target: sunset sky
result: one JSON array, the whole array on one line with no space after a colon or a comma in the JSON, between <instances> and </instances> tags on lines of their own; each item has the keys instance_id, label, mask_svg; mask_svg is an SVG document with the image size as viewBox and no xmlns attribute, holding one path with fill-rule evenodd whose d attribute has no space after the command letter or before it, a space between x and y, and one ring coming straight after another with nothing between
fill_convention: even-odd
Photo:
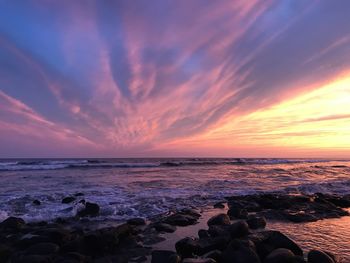
<instances>
[{"instance_id":1,"label":"sunset sky","mask_svg":"<svg viewBox=\"0 0 350 263\"><path fill-rule=\"evenodd\" d=\"M315 157L350 158L350 1L248 0L138 0L134 1L64 0L0 0L0 157L155 157L178 156L271 157Z\"/></svg>"}]
</instances>

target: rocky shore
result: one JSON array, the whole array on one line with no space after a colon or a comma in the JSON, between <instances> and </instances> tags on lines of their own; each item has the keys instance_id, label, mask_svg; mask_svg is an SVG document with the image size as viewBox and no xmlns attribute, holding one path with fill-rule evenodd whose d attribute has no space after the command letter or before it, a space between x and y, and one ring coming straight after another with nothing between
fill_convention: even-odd
<instances>
[{"instance_id":1,"label":"rocky shore","mask_svg":"<svg viewBox=\"0 0 350 263\"><path fill-rule=\"evenodd\" d=\"M264 194L260 195L234 196L227 197L227 201L214 204L215 208L222 209L222 212L209 218L206 227L195 233L188 231L187 235L181 237L173 246L162 249L157 248L156 244L165 240L164 233L175 233L181 228L197 224L202 215L197 210L185 209L147 220L140 218L133 218L122 224L113 226L93 227L93 218L99 214L99 205L79 200L81 207L75 218L65 219L58 219L54 222L46 222L26 223L22 218L10 217L0 223L0 262L27 263L51 262L58 263L94 262L98 263L117 262L187 263L209 263L213 262L232 263L297 263L301 262L318 263L333 263L340 262L338 257L326 251L317 250L303 251L298 244L281 232L267 229L269 220L282 220L296 223L309 222L330 218L335 218L349 215L345 208L350 207L350 197L319 194L305 195ZM74 202L73 198L66 198L61 201L67 203Z\"/></svg>"}]
</instances>

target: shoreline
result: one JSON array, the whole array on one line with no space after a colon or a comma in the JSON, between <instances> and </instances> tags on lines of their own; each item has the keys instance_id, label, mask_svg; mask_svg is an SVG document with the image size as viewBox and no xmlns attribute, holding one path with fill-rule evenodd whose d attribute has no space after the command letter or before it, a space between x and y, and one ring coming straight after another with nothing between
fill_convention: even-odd
<instances>
[{"instance_id":1,"label":"shoreline","mask_svg":"<svg viewBox=\"0 0 350 263\"><path fill-rule=\"evenodd\" d=\"M349 214L345 208L350 206L350 200L349 196L340 197L332 195L294 195L267 194L259 195L228 197L226 203L219 203L201 210L185 209L148 220L136 218L120 224L112 221L95 222L89 213L80 213L80 219L58 219L54 222L25 223L22 219L11 217L0 223L0 262L111 262L226 262L224 257L229 258L231 253L244 253L240 256L251 256L257 260L241 262L265 262L268 255L275 250L287 257L293 258L294 262L317 262L315 261L302 261L308 257L307 251L303 251L296 243L283 234L285 231L270 230L276 222L291 222L296 225L318 221L329 218L340 218ZM314 251L318 257L331 258L329 263L342 262L342 255L334 256L327 251ZM284 245L274 244L263 244L274 238L276 235ZM274 247L262 253L261 246ZM235 227L239 234L232 234ZM289 249L291 251L277 250L280 248ZM195 261L186 258L190 257L196 257ZM216 251L211 255L204 255L212 251ZM163 259L169 256L173 259Z\"/></svg>"}]
</instances>

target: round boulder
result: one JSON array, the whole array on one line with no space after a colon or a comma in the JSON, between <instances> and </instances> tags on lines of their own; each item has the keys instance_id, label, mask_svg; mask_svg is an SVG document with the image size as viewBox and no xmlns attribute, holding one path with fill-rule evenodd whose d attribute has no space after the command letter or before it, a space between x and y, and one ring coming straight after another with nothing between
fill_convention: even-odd
<instances>
[{"instance_id":1,"label":"round boulder","mask_svg":"<svg viewBox=\"0 0 350 263\"><path fill-rule=\"evenodd\" d=\"M249 234L249 227L246 221L240 220L242 221L238 221L229 226L228 230L232 238L238 238L243 237Z\"/></svg>"},{"instance_id":2,"label":"round boulder","mask_svg":"<svg viewBox=\"0 0 350 263\"><path fill-rule=\"evenodd\" d=\"M252 229L265 228L266 224L266 220L265 217L261 217L253 216L247 219L247 222L250 228Z\"/></svg>"},{"instance_id":3,"label":"round boulder","mask_svg":"<svg viewBox=\"0 0 350 263\"><path fill-rule=\"evenodd\" d=\"M25 221L23 219L15 217L8 217L8 218L4 220L4 221L0 223L0 227L5 228L13 229L17 229L17 230L21 228L25 225Z\"/></svg>"},{"instance_id":4,"label":"round boulder","mask_svg":"<svg viewBox=\"0 0 350 263\"><path fill-rule=\"evenodd\" d=\"M216 225L230 225L231 223L230 224L230 219L228 215L223 213L221 214L219 214L210 218L207 223L209 225L207 226Z\"/></svg>"},{"instance_id":5,"label":"round boulder","mask_svg":"<svg viewBox=\"0 0 350 263\"><path fill-rule=\"evenodd\" d=\"M77 215L80 217L91 216L97 216L99 214L100 206L94 203L86 202L85 204L85 208L79 211Z\"/></svg>"},{"instance_id":6,"label":"round boulder","mask_svg":"<svg viewBox=\"0 0 350 263\"><path fill-rule=\"evenodd\" d=\"M295 254L294 256L293 252L288 249L282 248L280 248L273 251L265 258L264 263L296 263L295 258Z\"/></svg>"},{"instance_id":7,"label":"round boulder","mask_svg":"<svg viewBox=\"0 0 350 263\"><path fill-rule=\"evenodd\" d=\"M318 250L311 250L308 254L308 262L311 263L335 263L335 261L326 253L322 251Z\"/></svg>"},{"instance_id":8,"label":"round boulder","mask_svg":"<svg viewBox=\"0 0 350 263\"><path fill-rule=\"evenodd\" d=\"M72 202L76 200L76 198L72 196L69 196L64 198L63 197L62 202L63 204L67 204Z\"/></svg>"},{"instance_id":9,"label":"round boulder","mask_svg":"<svg viewBox=\"0 0 350 263\"><path fill-rule=\"evenodd\" d=\"M53 243L45 242L41 243L38 243L31 246L26 250L26 254L33 255L47 255L57 253L59 250L59 246Z\"/></svg>"}]
</instances>

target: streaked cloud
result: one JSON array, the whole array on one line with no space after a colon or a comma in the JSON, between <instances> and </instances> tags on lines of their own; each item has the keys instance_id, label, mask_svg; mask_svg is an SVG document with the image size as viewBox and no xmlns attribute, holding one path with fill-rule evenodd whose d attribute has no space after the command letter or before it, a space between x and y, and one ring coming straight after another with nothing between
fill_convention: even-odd
<instances>
[{"instance_id":1,"label":"streaked cloud","mask_svg":"<svg viewBox=\"0 0 350 263\"><path fill-rule=\"evenodd\" d=\"M0 156L7 157L9 146L19 142L12 154L20 156L45 155L66 156L70 151L76 155L107 156L190 155L231 155L263 153L258 146L309 148L306 140L285 144L286 137L296 137L326 130L316 122L341 124L350 113L342 105L339 110L318 108L314 114L305 116L304 109L298 104L289 107L284 105L305 94L312 94L333 81L339 81L339 75L346 80L350 65L350 33L348 13L350 3L343 1L332 2L328 1L208 1L204 0L184 1L71 1L15 1L0 1L0 98L6 106L0 106L2 140L8 147L0 152ZM233 138L242 138L240 145L227 144L227 151L220 151L221 144ZM290 119L278 117L287 109L291 109L299 124L294 123ZM308 98L314 107L332 93L317 93L321 99ZM275 131L268 139L266 127ZM246 139L257 143L255 150L253 144L244 143ZM279 108L270 116L270 109L275 106ZM263 122L252 117L261 112L266 115L257 115ZM187 150L189 141L193 145L192 152ZM52 147L62 142L67 144L63 147ZM344 132L339 138L348 138ZM300 130L295 130L292 125L297 125ZM335 129L330 129L329 134L333 134ZM341 97L333 97L335 102Z\"/></svg>"}]
</instances>

